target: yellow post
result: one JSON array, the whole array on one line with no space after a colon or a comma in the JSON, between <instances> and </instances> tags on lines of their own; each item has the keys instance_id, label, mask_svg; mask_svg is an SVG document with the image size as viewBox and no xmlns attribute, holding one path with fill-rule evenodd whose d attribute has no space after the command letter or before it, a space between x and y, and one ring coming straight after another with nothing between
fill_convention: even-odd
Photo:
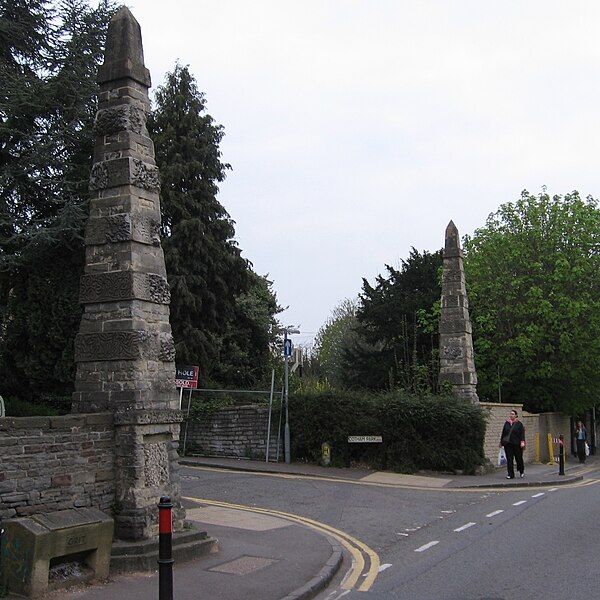
<instances>
[{"instance_id":1,"label":"yellow post","mask_svg":"<svg viewBox=\"0 0 600 600\"><path fill-rule=\"evenodd\" d=\"M554 455L553 442L552 435L548 432L547 436L549 459L548 465L554 466L555 462Z\"/></svg>"},{"instance_id":2,"label":"yellow post","mask_svg":"<svg viewBox=\"0 0 600 600\"><path fill-rule=\"evenodd\" d=\"M536 431L535 437L534 458L533 463L536 464L541 464L541 454L540 437L540 433Z\"/></svg>"}]
</instances>

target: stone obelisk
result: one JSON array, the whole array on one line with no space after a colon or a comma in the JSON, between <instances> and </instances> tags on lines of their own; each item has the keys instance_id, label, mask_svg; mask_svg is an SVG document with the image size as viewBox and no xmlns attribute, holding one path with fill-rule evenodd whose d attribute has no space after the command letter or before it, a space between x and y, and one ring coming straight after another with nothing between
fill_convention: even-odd
<instances>
[{"instance_id":1,"label":"stone obelisk","mask_svg":"<svg viewBox=\"0 0 600 600\"><path fill-rule=\"evenodd\" d=\"M84 312L75 344L77 371L72 412L113 411L115 424L116 482L115 515L116 537L126 540L143 540L157 533L157 500L168 494L174 502L174 528L181 529L184 517L177 473L177 452L181 417L175 386L174 346L169 319L170 295L159 234L161 222L158 169L155 163L154 147L146 128L146 118L149 108L148 89L151 84L149 71L145 68L140 26L127 8L123 7L116 12L109 25L103 66L99 70L99 108L95 121L96 140L89 188L91 193L89 218L85 235L86 263L80 294Z\"/></svg>"},{"instance_id":2,"label":"stone obelisk","mask_svg":"<svg viewBox=\"0 0 600 600\"><path fill-rule=\"evenodd\" d=\"M445 231L445 244L443 256L443 269L440 322L439 327L440 370L439 383L450 382L454 395L474 402L479 402L476 389L477 380L472 339L472 328L469 313L462 253L458 230L451 220Z\"/></svg>"}]
</instances>

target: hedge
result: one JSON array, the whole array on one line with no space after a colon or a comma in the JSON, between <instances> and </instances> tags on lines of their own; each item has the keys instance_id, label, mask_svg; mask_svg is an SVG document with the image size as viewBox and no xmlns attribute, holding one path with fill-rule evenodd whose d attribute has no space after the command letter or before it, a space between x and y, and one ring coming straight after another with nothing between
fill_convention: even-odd
<instances>
[{"instance_id":1,"label":"hedge","mask_svg":"<svg viewBox=\"0 0 600 600\"><path fill-rule=\"evenodd\" d=\"M379 394L338 390L319 392L304 392L290 396L291 447L293 459L297 461L319 462L321 458L321 444L328 441L332 447L331 458L333 466L349 466L355 464L364 464L377 469L384 469L410 473L418 470L457 471L473 473L476 467L484 463L483 444L485 432L485 417L479 406L450 396L436 396L416 397L402 391ZM381 435L383 443L347 443L350 435Z\"/></svg>"}]
</instances>

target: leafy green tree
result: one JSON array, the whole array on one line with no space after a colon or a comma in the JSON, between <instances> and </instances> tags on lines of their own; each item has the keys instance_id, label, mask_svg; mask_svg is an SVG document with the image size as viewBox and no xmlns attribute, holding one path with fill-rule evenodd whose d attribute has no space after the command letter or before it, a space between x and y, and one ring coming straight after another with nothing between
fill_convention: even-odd
<instances>
[{"instance_id":1,"label":"leafy green tree","mask_svg":"<svg viewBox=\"0 0 600 600\"><path fill-rule=\"evenodd\" d=\"M356 317L359 325L357 329L358 338L353 345L344 352L343 379L353 387L365 387L373 389L392 389L398 387L415 391L426 389L436 390L438 362L437 314L441 292L440 275L442 252L419 252L413 248L406 261L402 261L400 270L386 265L387 276L378 275L374 287L365 278Z\"/></svg>"},{"instance_id":2,"label":"leafy green tree","mask_svg":"<svg viewBox=\"0 0 600 600\"><path fill-rule=\"evenodd\" d=\"M358 303L357 299L345 299L336 307L326 322L319 330L316 336L312 355L312 359L318 367L318 372L330 385L343 387L345 383L343 369L344 353L359 342L357 330L358 322L357 317Z\"/></svg>"},{"instance_id":3,"label":"leafy green tree","mask_svg":"<svg viewBox=\"0 0 600 600\"><path fill-rule=\"evenodd\" d=\"M95 76L102 57L106 29L112 13L112 4L104 1L93 9L85 0L63 0L57 3L7 0L0 21L0 89L0 329L2 345L0 357L0 376L4 391L37 397L42 393L69 394L74 376L73 343L81 312L77 299L79 280L83 267L83 232L87 209L87 187L93 147L92 123L95 112Z\"/></svg>"},{"instance_id":4,"label":"leafy green tree","mask_svg":"<svg viewBox=\"0 0 600 600\"><path fill-rule=\"evenodd\" d=\"M598 202L592 198L582 199L577 192L550 197L545 191L536 196L524 191L518 201L505 204L487 218L486 225L465 239L466 261L465 265L474 331L474 339L480 397L523 403L528 410L560 410L574 412L590 407L597 401L600 382L600 213Z\"/></svg>"},{"instance_id":5,"label":"leafy green tree","mask_svg":"<svg viewBox=\"0 0 600 600\"><path fill-rule=\"evenodd\" d=\"M156 93L156 107L149 120L149 130L155 142L157 163L160 169L162 183L163 245L171 293L171 319L178 363L199 364L205 381L227 384L249 383L263 376L270 342L274 316L279 309L269 283L252 271L251 266L242 256L234 237L234 222L217 198L218 184L223 181L230 166L221 160L220 143L224 134L223 130L206 111L206 101L188 67L177 64Z\"/></svg>"}]
</instances>

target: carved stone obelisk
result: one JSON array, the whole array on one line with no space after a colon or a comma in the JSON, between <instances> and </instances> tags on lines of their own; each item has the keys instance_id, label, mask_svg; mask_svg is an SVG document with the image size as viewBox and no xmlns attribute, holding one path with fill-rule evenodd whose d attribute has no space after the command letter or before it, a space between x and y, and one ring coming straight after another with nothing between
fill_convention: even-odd
<instances>
[{"instance_id":1,"label":"carved stone obelisk","mask_svg":"<svg viewBox=\"0 0 600 600\"><path fill-rule=\"evenodd\" d=\"M440 324L439 332L440 368L439 383L450 382L455 395L475 402L479 401L476 390L477 380L472 339L472 328L470 319L463 263L463 254L460 247L459 232L451 220L446 229L444 250Z\"/></svg>"},{"instance_id":2,"label":"carved stone obelisk","mask_svg":"<svg viewBox=\"0 0 600 600\"><path fill-rule=\"evenodd\" d=\"M75 344L77 371L72 412L113 411L116 434L116 490L115 513L116 535L119 539L142 540L157 533L157 502L160 496L169 495L175 503L174 527L181 530L184 516L177 473L177 452L181 417L175 387L174 345L169 320L170 295L159 234L161 219L159 195L159 176L154 157L154 147L146 128L146 116L149 109L148 89L151 83L144 61L140 26L127 8L123 7L116 12L109 25L104 62L99 71L99 108L95 122L96 141L89 188L91 193L89 218L86 230L86 265L80 292L84 312Z\"/></svg>"}]
</instances>

